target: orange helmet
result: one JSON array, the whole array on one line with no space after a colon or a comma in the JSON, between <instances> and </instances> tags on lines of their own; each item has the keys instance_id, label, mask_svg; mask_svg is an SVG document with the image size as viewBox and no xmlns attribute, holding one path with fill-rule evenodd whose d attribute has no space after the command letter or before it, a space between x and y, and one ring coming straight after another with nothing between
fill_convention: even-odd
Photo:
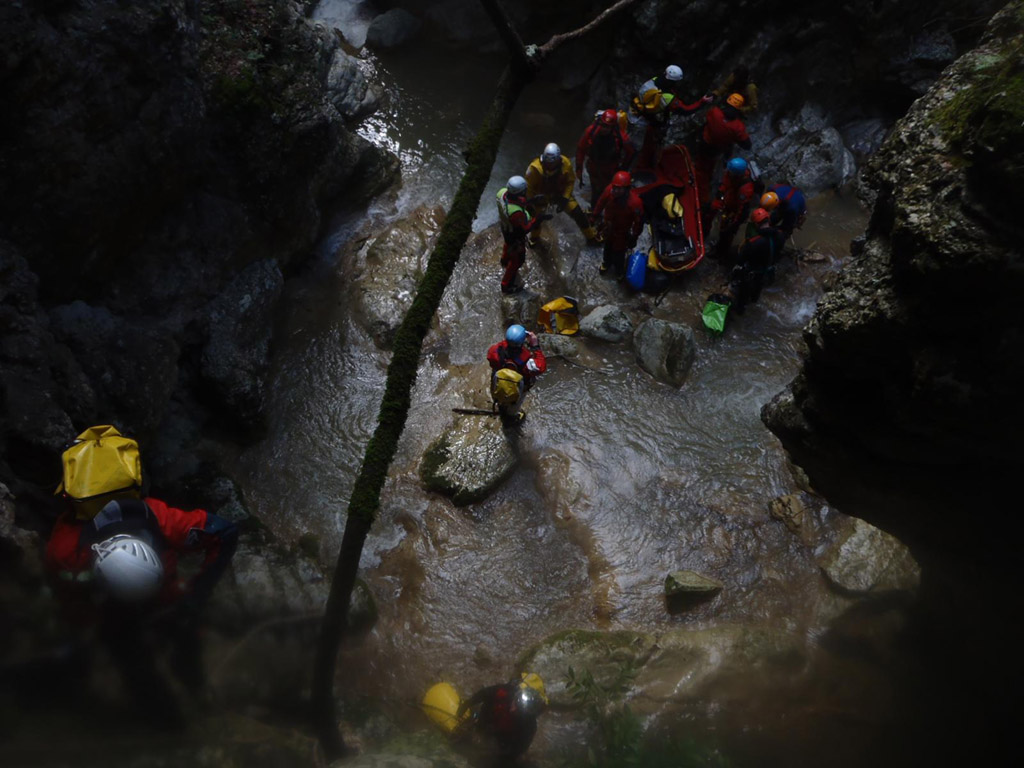
<instances>
[{"instance_id":1,"label":"orange helmet","mask_svg":"<svg viewBox=\"0 0 1024 768\"><path fill-rule=\"evenodd\" d=\"M760 200L761 207L770 211L775 209L779 203L778 195L774 192L770 191L763 194Z\"/></svg>"},{"instance_id":2,"label":"orange helmet","mask_svg":"<svg viewBox=\"0 0 1024 768\"><path fill-rule=\"evenodd\" d=\"M745 99L741 94L737 93L732 93L726 98L726 103L735 108L739 109L743 107L745 103Z\"/></svg>"},{"instance_id":3,"label":"orange helmet","mask_svg":"<svg viewBox=\"0 0 1024 768\"><path fill-rule=\"evenodd\" d=\"M625 171L619 171L614 174L611 183L613 187L630 187L632 184L632 180L630 174Z\"/></svg>"},{"instance_id":4,"label":"orange helmet","mask_svg":"<svg viewBox=\"0 0 1024 768\"><path fill-rule=\"evenodd\" d=\"M750 221L756 225L759 225L769 219L770 215L769 211L762 207L760 208L756 208L751 214Z\"/></svg>"},{"instance_id":5,"label":"orange helmet","mask_svg":"<svg viewBox=\"0 0 1024 768\"><path fill-rule=\"evenodd\" d=\"M617 123L618 117L618 112L614 109L607 109L601 113L600 122L604 125L609 126L613 126Z\"/></svg>"}]
</instances>

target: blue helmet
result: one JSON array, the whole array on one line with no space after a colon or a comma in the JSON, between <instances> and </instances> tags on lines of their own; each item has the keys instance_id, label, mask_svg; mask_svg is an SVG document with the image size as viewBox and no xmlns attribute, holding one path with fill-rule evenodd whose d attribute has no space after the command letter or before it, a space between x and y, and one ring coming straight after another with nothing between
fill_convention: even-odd
<instances>
[{"instance_id":1,"label":"blue helmet","mask_svg":"<svg viewBox=\"0 0 1024 768\"><path fill-rule=\"evenodd\" d=\"M506 330L505 338L508 343L513 346L522 346L526 338L527 333L525 328L521 325L517 324L513 324Z\"/></svg>"},{"instance_id":2,"label":"blue helmet","mask_svg":"<svg viewBox=\"0 0 1024 768\"><path fill-rule=\"evenodd\" d=\"M747 171L748 167L747 161L739 157L734 157L729 160L727 164L727 169L730 174L737 176L741 176Z\"/></svg>"}]
</instances>

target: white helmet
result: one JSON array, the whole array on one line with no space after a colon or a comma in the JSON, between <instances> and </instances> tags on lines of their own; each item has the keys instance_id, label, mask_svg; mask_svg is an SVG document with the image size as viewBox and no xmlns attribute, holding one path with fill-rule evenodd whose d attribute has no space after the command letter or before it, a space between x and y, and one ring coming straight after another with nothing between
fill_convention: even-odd
<instances>
[{"instance_id":1,"label":"white helmet","mask_svg":"<svg viewBox=\"0 0 1024 768\"><path fill-rule=\"evenodd\" d=\"M153 548L142 539L123 534L119 534L91 546L96 555L93 569L96 580L110 597L123 602L144 602L156 596L162 584L164 571L162 562Z\"/></svg>"},{"instance_id":2,"label":"white helmet","mask_svg":"<svg viewBox=\"0 0 1024 768\"><path fill-rule=\"evenodd\" d=\"M669 65L664 72L664 77L669 81L679 81L683 79L683 71L678 65Z\"/></svg>"},{"instance_id":3,"label":"white helmet","mask_svg":"<svg viewBox=\"0 0 1024 768\"><path fill-rule=\"evenodd\" d=\"M550 143L545 146L541 156L542 163L553 163L560 160L562 155L560 148L556 143Z\"/></svg>"},{"instance_id":4,"label":"white helmet","mask_svg":"<svg viewBox=\"0 0 1024 768\"><path fill-rule=\"evenodd\" d=\"M525 194L527 187L527 182L523 176L516 175L509 178L506 187L509 194L516 195L520 195Z\"/></svg>"}]
</instances>

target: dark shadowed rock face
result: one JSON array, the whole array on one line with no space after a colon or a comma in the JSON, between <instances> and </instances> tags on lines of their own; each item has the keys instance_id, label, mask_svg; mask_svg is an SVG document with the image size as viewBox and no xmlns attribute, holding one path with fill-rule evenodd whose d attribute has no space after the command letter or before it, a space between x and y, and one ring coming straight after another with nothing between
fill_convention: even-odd
<instances>
[{"instance_id":1,"label":"dark shadowed rock face","mask_svg":"<svg viewBox=\"0 0 1024 768\"><path fill-rule=\"evenodd\" d=\"M186 2L182 0L145 0L127 5L109 0L82 3L6 4L0 34L8 60L0 97L4 141L0 153L0 197L5 200L0 232L26 250L26 257L42 279L43 297L84 298L83 289L110 294L112 284L131 282L135 302L145 305L147 285L160 285L167 294L167 269L154 276L145 272L154 262L184 260L185 267L206 266L196 283L172 275L171 300L191 299L198 284L208 298L226 275L252 259L272 256L285 264L310 244L318 231L321 206L357 181L356 177L374 163L364 156L366 143L348 131L327 90L329 81L357 80L358 64L334 57L339 44L333 32L306 22L299 7L285 0Z\"/></svg>"},{"instance_id":2,"label":"dark shadowed rock face","mask_svg":"<svg viewBox=\"0 0 1024 768\"><path fill-rule=\"evenodd\" d=\"M992 537L987 527L963 531L961 515L981 507L998 520L1014 487L1008 483L1024 458L1024 410L1018 404L1024 381L1021 297L1024 285L1020 243L1024 232L1006 173L1020 172L1024 157L1024 129L1021 4L1014 3L994 19L981 46L958 60L897 126L868 169L867 180L878 193L864 249L850 263L821 302L806 334L809 351L803 370L789 389L765 409L765 419L805 468L815 485L846 511L866 516L914 540L927 540L952 549Z\"/></svg>"},{"instance_id":3,"label":"dark shadowed rock face","mask_svg":"<svg viewBox=\"0 0 1024 768\"><path fill-rule=\"evenodd\" d=\"M154 436L171 402L200 402L236 423L258 423L274 309L283 278L311 250L325 206L345 195L358 202L393 180L397 163L349 130L345 123L373 109L374 99L355 59L341 54L335 32L307 21L300 5L284 0L90 0L53 2L3 3L0 14L0 188L0 340L0 444L5 478L52 476L60 447L87 424L113 422L143 440Z\"/></svg>"}]
</instances>

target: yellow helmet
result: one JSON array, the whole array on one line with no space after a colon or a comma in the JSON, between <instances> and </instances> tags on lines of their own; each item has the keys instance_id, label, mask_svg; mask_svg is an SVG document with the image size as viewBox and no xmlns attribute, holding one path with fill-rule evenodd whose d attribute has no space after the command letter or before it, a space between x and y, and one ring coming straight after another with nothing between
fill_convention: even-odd
<instances>
[{"instance_id":1,"label":"yellow helmet","mask_svg":"<svg viewBox=\"0 0 1024 768\"><path fill-rule=\"evenodd\" d=\"M735 108L739 109L743 107L745 103L745 99L741 94L737 93L732 93L726 98L726 103Z\"/></svg>"},{"instance_id":2,"label":"yellow helmet","mask_svg":"<svg viewBox=\"0 0 1024 768\"><path fill-rule=\"evenodd\" d=\"M779 200L778 195L774 192L770 191L763 194L760 200L761 207L769 211L775 209L779 204Z\"/></svg>"},{"instance_id":3,"label":"yellow helmet","mask_svg":"<svg viewBox=\"0 0 1024 768\"><path fill-rule=\"evenodd\" d=\"M667 213L670 218L679 219L683 218L684 214L683 208L675 194L671 193L662 198L662 208Z\"/></svg>"},{"instance_id":4,"label":"yellow helmet","mask_svg":"<svg viewBox=\"0 0 1024 768\"><path fill-rule=\"evenodd\" d=\"M532 672L530 673L521 673L520 689L531 689L539 694L543 700L546 706L549 702L548 698L546 695L544 683L542 679L538 674Z\"/></svg>"}]
</instances>

